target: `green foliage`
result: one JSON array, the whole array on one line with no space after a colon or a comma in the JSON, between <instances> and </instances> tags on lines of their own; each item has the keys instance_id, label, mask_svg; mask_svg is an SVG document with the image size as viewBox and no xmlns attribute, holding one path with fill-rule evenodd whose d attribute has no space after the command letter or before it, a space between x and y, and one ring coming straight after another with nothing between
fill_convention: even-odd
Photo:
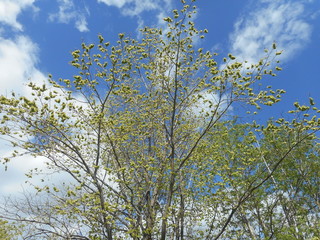
<instances>
[{"instance_id":1,"label":"green foliage","mask_svg":"<svg viewBox=\"0 0 320 240\"><path fill-rule=\"evenodd\" d=\"M39 194L46 194L50 200L45 204L31 205L19 219L38 226L39 236L70 237L79 234L73 229L78 229L91 239L269 239L276 236L283 239L288 236L304 239L319 235L319 204L318 199L319 185L319 153L317 133L320 122L314 100L310 98L310 107L294 103L295 109L291 111L290 121L282 118L259 124L254 121L241 122L237 116L230 117L229 113L233 106L245 105L257 114L263 106L271 106L279 101L285 90L258 87L262 79L275 76L274 70L281 70L269 61L278 55L275 44L258 63L237 62L237 58L230 53L225 59L221 67L215 59L216 54L198 47L194 43L195 38L203 39L208 30L198 30L191 20L196 8L185 3L180 11L174 9L173 16L163 19L167 24L167 29L145 28L141 30L143 37L140 41L130 38L121 33L116 44L112 45L100 35L98 44L82 44L81 49L73 51L71 65L78 69L78 74L71 79L54 80L50 74L47 84L39 85L29 82L33 97L15 96L10 97L0 96L1 123L0 133L11 138L12 145L26 152L14 152L12 158L24 153L47 157L49 170L67 172L73 178L75 183L56 186L35 187ZM3 163L8 164L10 158L5 158ZM33 177L34 171L27 176Z\"/></svg>"},{"instance_id":2,"label":"green foliage","mask_svg":"<svg viewBox=\"0 0 320 240\"><path fill-rule=\"evenodd\" d=\"M18 235L19 237L21 232L18 229L18 228L13 225L9 224L7 221L0 219L0 239L3 240L14 240L18 239Z\"/></svg>"}]
</instances>

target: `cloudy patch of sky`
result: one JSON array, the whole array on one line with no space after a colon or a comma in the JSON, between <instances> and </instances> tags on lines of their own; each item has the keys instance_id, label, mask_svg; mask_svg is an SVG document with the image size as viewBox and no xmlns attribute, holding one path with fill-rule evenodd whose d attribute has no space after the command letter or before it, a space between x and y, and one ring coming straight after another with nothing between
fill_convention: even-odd
<instances>
[{"instance_id":1,"label":"cloudy patch of sky","mask_svg":"<svg viewBox=\"0 0 320 240\"><path fill-rule=\"evenodd\" d=\"M248 62L255 63L266 54L263 51L263 49L271 49L272 44L276 42L279 50L283 50L282 59L287 59L291 58L307 44L311 38L312 26L307 20L308 13L305 9L305 6L302 1L276 1L264 0L259 3L256 3L256 9L253 11L242 15L234 25L234 30L230 35L230 52Z\"/></svg>"},{"instance_id":2,"label":"cloudy patch of sky","mask_svg":"<svg viewBox=\"0 0 320 240\"><path fill-rule=\"evenodd\" d=\"M1 0L0 3L0 22L10 26L17 30L21 31L23 30L23 26L17 19L18 15L24 10L30 8L31 10L35 12L39 10L34 5L35 0Z\"/></svg>"},{"instance_id":3,"label":"cloudy patch of sky","mask_svg":"<svg viewBox=\"0 0 320 240\"><path fill-rule=\"evenodd\" d=\"M55 13L51 13L49 16L49 20L53 22L56 21L60 23L68 24L72 22L75 26L80 32L85 32L89 31L88 24L86 18L87 15L91 15L87 7L82 10L76 8L77 4L79 4L80 1L75 4L73 0L58 0L59 6L59 11Z\"/></svg>"}]
</instances>

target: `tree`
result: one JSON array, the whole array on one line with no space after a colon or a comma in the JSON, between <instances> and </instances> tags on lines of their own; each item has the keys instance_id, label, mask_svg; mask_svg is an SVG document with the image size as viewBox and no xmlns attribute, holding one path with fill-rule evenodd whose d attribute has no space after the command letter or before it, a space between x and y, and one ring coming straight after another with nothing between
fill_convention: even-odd
<instances>
[{"instance_id":1,"label":"tree","mask_svg":"<svg viewBox=\"0 0 320 240\"><path fill-rule=\"evenodd\" d=\"M100 35L98 44L82 44L81 50L72 51L73 59L70 63L80 72L71 79L54 80L51 75L47 84L41 85L29 82L33 96L0 96L0 109L2 116L0 132L10 138L12 145L17 148L12 157L22 154L47 157L49 170L68 173L75 182L62 185L35 186L42 202L33 203L34 197L27 197L30 207L26 208L12 202L11 207L4 207L5 214L14 220L28 222L38 237L69 239L223 239L239 238L268 239L283 234L297 238L317 236L319 224L319 174L317 138L316 133L319 129L318 111L313 102L306 106L295 103L294 117L269 121L265 126L254 122L242 122L230 113L231 109L242 104L258 112L262 105L271 106L279 101L285 90L259 87L263 77L275 76L274 70L281 70L273 64L274 57L282 53L276 51L276 45L256 64L237 62L233 55L229 54L220 67L215 59L215 54L198 47L194 43L195 38L203 39L207 30L197 30L191 20L196 8L183 2L183 8L179 11L174 9L172 18L166 17L167 29L147 28L142 29L143 38L137 41L120 33L118 42L113 46Z\"/></svg>"},{"instance_id":2,"label":"tree","mask_svg":"<svg viewBox=\"0 0 320 240\"><path fill-rule=\"evenodd\" d=\"M216 163L205 167L206 171L219 171L218 176L224 178L219 189L216 193L216 198L209 197L203 201L217 209L225 209L230 212L224 216L227 220L218 215L214 221L213 229L221 228L218 222L222 221L223 227L228 221L230 230L223 236L236 237L246 239L309 239L313 236L319 236L319 216L318 212L319 206L318 200L319 186L319 148L315 144L315 136L300 133L301 126L289 127L290 123L281 119L276 122L285 124L277 125L270 121L266 128L253 124L241 124L223 127L219 127L220 134L214 134L210 140L216 143L215 154ZM298 138L305 139L299 145L294 147ZM229 165L225 169L223 165ZM207 151L205 155L211 154ZM225 207L225 202L229 203Z\"/></svg>"}]
</instances>

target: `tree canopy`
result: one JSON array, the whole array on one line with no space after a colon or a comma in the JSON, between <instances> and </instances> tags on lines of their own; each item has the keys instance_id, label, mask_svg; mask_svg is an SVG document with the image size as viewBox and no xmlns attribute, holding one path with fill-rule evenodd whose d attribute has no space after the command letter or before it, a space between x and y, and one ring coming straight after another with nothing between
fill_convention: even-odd
<instances>
[{"instance_id":1,"label":"tree canopy","mask_svg":"<svg viewBox=\"0 0 320 240\"><path fill-rule=\"evenodd\" d=\"M29 96L0 96L0 133L6 136L16 149L11 156L30 154L48 159L48 170L68 173L73 182L60 185L53 183L43 186L35 186L38 198L25 194L28 204L27 208L15 201L8 201L8 205L3 207L1 217L14 222L26 222L25 239L124 239L313 239L320 235L319 208L319 175L320 169L318 135L319 126L318 109L311 97L309 106L296 103L285 118L271 119L264 123L256 119L262 107L270 107L280 101L284 90L271 88L267 83L280 69L276 57L282 53L273 44L266 52L266 56L257 63L240 62L231 53L219 63L217 54L199 47L208 30L197 30L191 18L196 10L192 0L190 4L183 2L182 10L174 10L172 16L165 18L166 28L142 28L142 39L133 39L121 33L117 42L112 45L100 35L96 44L82 44L81 49L73 51L71 64L79 73L72 78L55 80L50 74L47 84L27 83L33 93ZM251 112L236 115L233 109L243 106ZM10 167L10 157L2 160Z\"/></svg>"}]
</instances>

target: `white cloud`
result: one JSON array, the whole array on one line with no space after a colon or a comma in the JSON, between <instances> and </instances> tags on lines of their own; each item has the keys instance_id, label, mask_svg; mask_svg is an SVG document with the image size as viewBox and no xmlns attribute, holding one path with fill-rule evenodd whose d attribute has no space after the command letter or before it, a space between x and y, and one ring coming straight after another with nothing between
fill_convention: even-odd
<instances>
[{"instance_id":1,"label":"white cloud","mask_svg":"<svg viewBox=\"0 0 320 240\"><path fill-rule=\"evenodd\" d=\"M28 95L30 91L25 85L30 79L34 82L43 82L46 78L43 73L39 71L36 67L38 60L38 47L26 36L21 35L13 39L8 39L0 38L0 94L8 95L9 97L11 91L23 95ZM44 164L43 159L38 158L36 159L27 155L13 160L10 164L9 170L5 173L4 167L0 165L0 183L1 181L0 190L1 194L10 194L22 191L22 185L27 178L23 175L30 169L36 167L40 167ZM1 136L0 143L0 159L10 154L13 149Z\"/></svg>"},{"instance_id":2,"label":"white cloud","mask_svg":"<svg viewBox=\"0 0 320 240\"><path fill-rule=\"evenodd\" d=\"M29 187L25 183L25 181L30 180L24 175L32 169L36 168L41 169L45 169L45 165L46 159L42 157L35 158L29 155L25 155L25 156L13 159L9 162L7 172L1 165L0 172L0 182L1 180L0 190L1 194L5 195L10 194L15 194L23 191L23 187ZM41 182L40 177L36 177L33 180L34 183L40 184ZM5 153L1 153L2 156ZM8 151L8 155L10 155Z\"/></svg>"},{"instance_id":3,"label":"white cloud","mask_svg":"<svg viewBox=\"0 0 320 240\"><path fill-rule=\"evenodd\" d=\"M59 10L57 13L51 14L49 16L49 20L53 22L54 21L58 21L56 22L67 24L71 22L74 22L76 28L81 32L85 32L89 31L89 30L85 14L89 15L89 12L87 8L85 8L86 11L84 12L77 9L76 8L74 3L73 0L58 0L59 6Z\"/></svg>"},{"instance_id":4,"label":"white cloud","mask_svg":"<svg viewBox=\"0 0 320 240\"><path fill-rule=\"evenodd\" d=\"M33 7L33 11L38 9L33 6L34 1L36 0L0 0L0 22L1 22L10 26L16 29L17 30L21 31L23 30L23 26L17 21L17 17L20 13L23 10L29 7Z\"/></svg>"},{"instance_id":5,"label":"white cloud","mask_svg":"<svg viewBox=\"0 0 320 240\"><path fill-rule=\"evenodd\" d=\"M75 24L76 28L81 32L84 32L89 31L87 24L86 18L82 15L76 20Z\"/></svg>"},{"instance_id":6,"label":"white cloud","mask_svg":"<svg viewBox=\"0 0 320 240\"><path fill-rule=\"evenodd\" d=\"M27 37L20 35L15 40L0 38L0 94L7 94L13 90L18 93L22 93L25 89L24 83L25 83L30 79L33 81L40 81L45 79L44 75L37 69L35 65L37 64L38 58L38 49L36 45Z\"/></svg>"},{"instance_id":7,"label":"white cloud","mask_svg":"<svg viewBox=\"0 0 320 240\"><path fill-rule=\"evenodd\" d=\"M252 12L243 16L236 22L234 31L230 36L231 47L230 51L235 55L249 61L250 63L256 62L266 54L262 51L266 48L269 50L273 42L276 42L279 50L284 50L282 57L282 59L287 59L291 57L309 41L311 34L311 26L305 19L305 9L302 2L284 1L279 1L261 0L258 5L258 9L252 9Z\"/></svg>"}]
</instances>

